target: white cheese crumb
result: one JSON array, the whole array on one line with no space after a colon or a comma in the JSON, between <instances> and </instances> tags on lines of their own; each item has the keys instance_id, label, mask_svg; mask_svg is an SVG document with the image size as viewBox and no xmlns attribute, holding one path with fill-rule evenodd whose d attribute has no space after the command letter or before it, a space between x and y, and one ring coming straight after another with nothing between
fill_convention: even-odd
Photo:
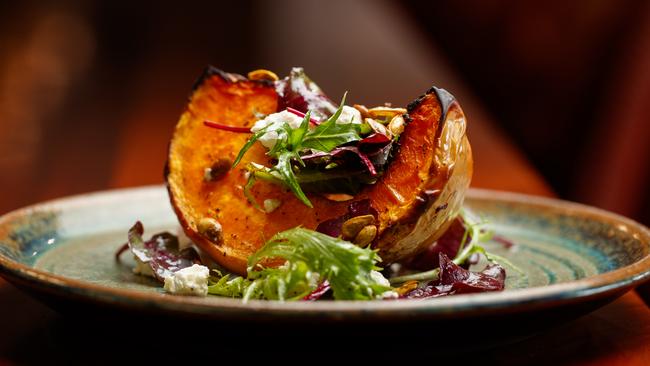
<instances>
[{"instance_id":1,"label":"white cheese crumb","mask_svg":"<svg viewBox=\"0 0 650 366\"><path fill-rule=\"evenodd\" d=\"M371 279L381 285L388 287L390 287L390 283L389 280L384 277L380 272L372 270L370 274Z\"/></svg>"},{"instance_id":2,"label":"white cheese crumb","mask_svg":"<svg viewBox=\"0 0 650 366\"><path fill-rule=\"evenodd\" d=\"M398 293L394 291L387 291L383 293L380 296L381 299L395 299L399 298L399 293Z\"/></svg>"},{"instance_id":3,"label":"white cheese crumb","mask_svg":"<svg viewBox=\"0 0 650 366\"><path fill-rule=\"evenodd\" d=\"M380 272L376 271L371 271L370 274L371 279L383 286L390 287L390 283L389 280L384 277ZM377 296L377 298L382 299L394 299L399 297L398 293L394 291L387 291Z\"/></svg>"},{"instance_id":4,"label":"white cheese crumb","mask_svg":"<svg viewBox=\"0 0 650 366\"><path fill-rule=\"evenodd\" d=\"M133 273L139 275L143 276L154 277L154 274L152 269L148 262L145 262L141 260L136 256L134 255L133 257L136 265L133 269Z\"/></svg>"},{"instance_id":5,"label":"white cheese crumb","mask_svg":"<svg viewBox=\"0 0 650 366\"><path fill-rule=\"evenodd\" d=\"M341 114L337 120L336 124L362 124L362 118L360 112L356 109L352 107L348 106L343 106Z\"/></svg>"},{"instance_id":6,"label":"white cheese crumb","mask_svg":"<svg viewBox=\"0 0 650 366\"><path fill-rule=\"evenodd\" d=\"M298 128L302 122L303 118L285 110L280 112L271 114L256 122L251 129L251 132L255 133L267 127L266 132L258 140L268 149L272 149L278 140L284 137L284 132L278 130L286 123L293 129ZM348 123L358 124L362 124L362 118L360 112L355 108L348 106L343 106L341 114L337 120L336 124L350 124Z\"/></svg>"},{"instance_id":7,"label":"white cheese crumb","mask_svg":"<svg viewBox=\"0 0 650 366\"><path fill-rule=\"evenodd\" d=\"M208 267L201 265L195 264L190 267L187 267L175 272L171 275L166 277L164 281L164 289L170 293L180 295L207 296L208 290L208 285L209 271Z\"/></svg>"},{"instance_id":8,"label":"white cheese crumb","mask_svg":"<svg viewBox=\"0 0 650 366\"><path fill-rule=\"evenodd\" d=\"M284 134L284 132L275 132L279 129L286 123L293 129L298 128L303 120L303 118L285 110L280 112L271 114L262 119L257 121L251 129L251 132L255 133L263 129L268 126L265 133L258 139L267 149L272 149L275 144Z\"/></svg>"},{"instance_id":9,"label":"white cheese crumb","mask_svg":"<svg viewBox=\"0 0 650 366\"><path fill-rule=\"evenodd\" d=\"M277 209L281 204L282 202L278 199L265 199L263 203L264 211L268 213L270 213Z\"/></svg>"}]
</instances>

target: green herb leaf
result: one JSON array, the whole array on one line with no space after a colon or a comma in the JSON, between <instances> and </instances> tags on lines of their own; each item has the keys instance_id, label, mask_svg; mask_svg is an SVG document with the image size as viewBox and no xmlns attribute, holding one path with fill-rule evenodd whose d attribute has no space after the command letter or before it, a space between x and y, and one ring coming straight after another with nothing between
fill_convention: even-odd
<instances>
[{"instance_id":1,"label":"green herb leaf","mask_svg":"<svg viewBox=\"0 0 650 366\"><path fill-rule=\"evenodd\" d=\"M462 209L459 214L462 218L467 228L460 243L457 255L453 260L456 265L460 265L467 261L473 253L481 253L487 256L487 253L480 243L489 241L493 233L486 228L488 222L484 221L479 221L468 209ZM390 281L393 285L410 281L430 281L438 279L439 271L439 267L431 270L408 275L400 276L391 278Z\"/></svg>"},{"instance_id":2,"label":"green herb leaf","mask_svg":"<svg viewBox=\"0 0 650 366\"><path fill-rule=\"evenodd\" d=\"M290 143L289 149L297 152L302 146L303 139L308 130L311 112L307 111L304 118L299 127L290 131L289 145Z\"/></svg>"},{"instance_id":3,"label":"green herb leaf","mask_svg":"<svg viewBox=\"0 0 650 366\"><path fill-rule=\"evenodd\" d=\"M376 251L365 248L361 248L349 242L307 229L297 227L274 235L259 251L249 258L248 267L249 277L256 277L263 273L257 270L256 266L265 259L280 258L286 259L289 264L302 262L306 264L311 272L319 274L321 281L326 279L330 283L335 299L354 300L367 300L376 298L383 293L391 289L373 276L372 272L381 269L375 265L381 260Z\"/></svg>"},{"instance_id":4,"label":"green herb leaf","mask_svg":"<svg viewBox=\"0 0 650 366\"><path fill-rule=\"evenodd\" d=\"M302 147L321 151L325 152L329 152L335 148L346 143L360 140L359 130L359 126L351 123L347 124L338 124L336 123L341 114L345 101L347 92L343 97L340 105L335 114L312 130L306 133L302 142Z\"/></svg>"},{"instance_id":5,"label":"green herb leaf","mask_svg":"<svg viewBox=\"0 0 650 366\"><path fill-rule=\"evenodd\" d=\"M248 278L225 276L213 281L209 287L209 294L233 297L241 297L246 301L251 299L290 300L301 299L316 289L319 283L329 281L335 299L344 300L369 300L378 298L384 293L392 289L381 280L381 274L374 272L381 269L375 265L381 260L375 250L361 248L343 240L310 230L298 227L276 234L257 252L248 259ZM260 266L265 259L286 259L285 264L277 268L264 268Z\"/></svg>"},{"instance_id":6,"label":"green herb leaf","mask_svg":"<svg viewBox=\"0 0 650 366\"><path fill-rule=\"evenodd\" d=\"M275 165L275 170L280 173L282 180L289 189L306 205L311 208L313 207L312 203L308 199L303 191L300 186L293 171L291 164L291 159L296 157L296 153L289 151L285 151L280 153L278 157L278 162L276 166Z\"/></svg>"},{"instance_id":7,"label":"green herb leaf","mask_svg":"<svg viewBox=\"0 0 650 366\"><path fill-rule=\"evenodd\" d=\"M328 152L341 145L353 141L360 140L358 125L351 124L340 124L336 123L341 114L347 93L343 96L340 106L331 117L313 130L309 130L310 110L306 113L299 127L291 128L288 123L284 123L275 130L278 136L277 141L267 154L278 160L274 167L263 169L252 169L254 176L247 182L244 193L248 199L255 207L259 207L249 191L257 178L284 185L292 191L300 201L309 207L313 207L300 185L293 168L292 163L296 163L305 168L305 163L299 156L300 151L308 148ZM255 133L242 148L234 162L233 167L239 163L246 152L268 129L270 125Z\"/></svg>"},{"instance_id":8,"label":"green herb leaf","mask_svg":"<svg viewBox=\"0 0 650 366\"><path fill-rule=\"evenodd\" d=\"M266 126L266 127L258 131L251 136L251 137L242 148L239 152L232 166L233 168L237 166L245 154L260 137L264 135L269 126Z\"/></svg>"}]
</instances>

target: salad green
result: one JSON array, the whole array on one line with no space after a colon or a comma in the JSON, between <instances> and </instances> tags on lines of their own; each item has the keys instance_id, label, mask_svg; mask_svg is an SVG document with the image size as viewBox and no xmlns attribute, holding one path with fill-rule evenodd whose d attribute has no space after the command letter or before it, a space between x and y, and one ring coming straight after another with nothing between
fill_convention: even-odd
<instances>
[{"instance_id":1,"label":"salad green","mask_svg":"<svg viewBox=\"0 0 650 366\"><path fill-rule=\"evenodd\" d=\"M349 242L307 229L298 227L275 234L266 244L249 259L247 278L237 277L232 278L228 275L217 277L208 288L209 293L223 296L242 297L245 301L250 299L295 300L303 298L316 289L321 282L328 281L335 299L348 300L372 300L392 289L379 273L372 273L382 269L376 265L380 260L376 251L368 248L361 248ZM287 262L276 268L263 265L265 261L280 258Z\"/></svg>"},{"instance_id":2,"label":"salad green","mask_svg":"<svg viewBox=\"0 0 650 366\"><path fill-rule=\"evenodd\" d=\"M352 123L341 124L337 122L341 114L345 101L346 96L344 95L340 105L334 114L325 121L310 130L311 112L307 111L299 128L291 128L286 122L277 130L279 139L272 148L268 151L267 155L277 160L276 165L270 168L257 164L250 164L247 168L250 174L247 185L247 196L251 201L252 197L248 192L257 178L285 185L307 206L313 207L311 203L303 191L294 171L306 166L300 155L309 149L328 153L339 146L347 143L360 140L360 126ZM247 151L266 133L269 125L253 134L239 152L232 166L237 166ZM255 205L260 206L252 200Z\"/></svg>"}]
</instances>

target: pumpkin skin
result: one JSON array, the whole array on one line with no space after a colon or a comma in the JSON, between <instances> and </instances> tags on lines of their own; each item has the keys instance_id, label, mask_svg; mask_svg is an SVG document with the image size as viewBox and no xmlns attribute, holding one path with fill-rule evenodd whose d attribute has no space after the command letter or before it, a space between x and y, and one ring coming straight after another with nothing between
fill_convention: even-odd
<instances>
[{"instance_id":1,"label":"pumpkin skin","mask_svg":"<svg viewBox=\"0 0 650 366\"><path fill-rule=\"evenodd\" d=\"M205 170L220 160L232 162L251 135L208 128L203 124L204 120L212 120L233 126L251 127L257 119L256 113L269 114L277 111L279 99L272 82L251 80L210 67L197 82L189 102L176 127L170 145L165 175L171 203L185 233L213 260L230 271L245 275L248 257L260 248L275 233L298 226L314 229L323 221L339 218L347 213L350 202L331 201L318 194L307 194L314 208L305 206L287 188L259 180L251 191L258 203L268 199L278 199L282 204L269 214L256 208L244 197L243 188L246 183L246 165L250 161L270 165L265 148L259 143L254 144L236 168L226 171L214 180L205 180ZM364 186L352 201L368 200L377 214L378 234L372 246L378 249L385 264L402 260L417 254L435 241L445 230L459 211L472 174L472 159L470 146L465 134L465 119L459 104L445 90L433 88L408 106L407 124L399 140L399 146L383 175L376 184ZM215 219L222 226L218 239L199 230L199 222L205 218Z\"/></svg>"}]
</instances>

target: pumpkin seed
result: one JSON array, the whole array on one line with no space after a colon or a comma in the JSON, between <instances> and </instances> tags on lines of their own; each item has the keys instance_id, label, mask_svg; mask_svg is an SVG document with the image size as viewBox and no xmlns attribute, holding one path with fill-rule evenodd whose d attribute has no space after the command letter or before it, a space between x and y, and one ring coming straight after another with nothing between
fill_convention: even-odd
<instances>
[{"instance_id":1,"label":"pumpkin seed","mask_svg":"<svg viewBox=\"0 0 650 366\"><path fill-rule=\"evenodd\" d=\"M205 217L199 220L197 227L199 234L203 236L212 242L216 244L220 244L223 238L222 231L222 227L220 223L214 218Z\"/></svg>"},{"instance_id":2,"label":"pumpkin seed","mask_svg":"<svg viewBox=\"0 0 650 366\"><path fill-rule=\"evenodd\" d=\"M259 70L254 70L248 73L247 75L248 79L253 80L265 80L276 81L280 78L273 72L268 70L262 69L257 69Z\"/></svg>"},{"instance_id":3,"label":"pumpkin seed","mask_svg":"<svg viewBox=\"0 0 650 366\"><path fill-rule=\"evenodd\" d=\"M374 225L367 225L360 230L354 239L352 243L359 245L357 246L365 247L371 243L375 238L377 234L377 227Z\"/></svg>"},{"instance_id":4,"label":"pumpkin seed","mask_svg":"<svg viewBox=\"0 0 650 366\"><path fill-rule=\"evenodd\" d=\"M368 110L369 116L373 118L391 118L395 116L407 113L407 109L403 108L377 107L375 107Z\"/></svg>"},{"instance_id":5,"label":"pumpkin seed","mask_svg":"<svg viewBox=\"0 0 650 366\"><path fill-rule=\"evenodd\" d=\"M342 225L342 229L341 231L344 239L350 239L355 238L360 231L366 226L374 224L375 220L373 215L368 214L354 217L345 221Z\"/></svg>"},{"instance_id":6,"label":"pumpkin seed","mask_svg":"<svg viewBox=\"0 0 650 366\"><path fill-rule=\"evenodd\" d=\"M388 130L395 136L399 136L404 130L405 125L405 121L402 115L395 115L391 120L388 126Z\"/></svg>"}]
</instances>

